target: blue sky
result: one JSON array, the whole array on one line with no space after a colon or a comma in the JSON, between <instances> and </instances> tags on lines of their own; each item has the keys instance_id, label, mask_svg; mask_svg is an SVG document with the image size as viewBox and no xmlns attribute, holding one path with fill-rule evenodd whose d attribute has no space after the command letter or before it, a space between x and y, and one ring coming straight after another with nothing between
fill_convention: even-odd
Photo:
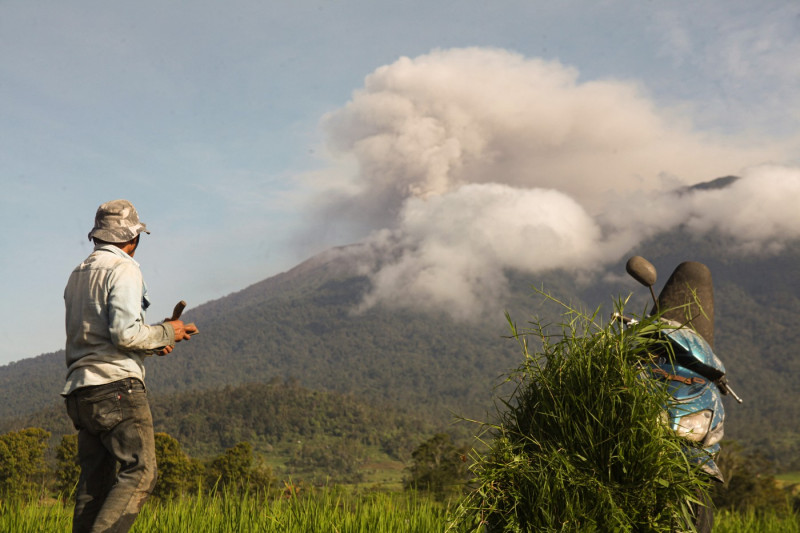
<instances>
[{"instance_id":1,"label":"blue sky","mask_svg":"<svg viewBox=\"0 0 800 533\"><path fill-rule=\"evenodd\" d=\"M587 253L597 242L570 241L584 261L609 260L644 235L610 240L609 228L625 231L609 212L613 197L732 174L748 174L751 188L771 180L791 200L797 189L800 105L800 5L793 1L625 2L530 1L248 1L138 2L2 0L0 4L0 224L0 271L4 292L0 316L0 365L63 348L63 288L71 269L92 250L87 235L98 204L119 197L133 201L150 230L137 253L154 302L149 319L157 321L181 298L194 305L223 296L278 273L331 246L363 240L402 242L417 251L390 270L374 271L373 303L412 283L420 296L437 286L436 269L462 268L466 277L440 299L445 305L469 287L468 266L443 259L463 256L480 238L453 249L447 214L472 204L483 221L499 220L477 197L501 211L512 203L523 211L542 199L537 191L552 191L555 218L572 211L584 234L608 244L600 257ZM767 241L775 248L798 234L777 222L761 233L741 227L743 251ZM508 252L518 244L500 241L489 233L483 249L494 259L481 267L516 266ZM587 185L592 163L609 168L605 189ZM723 226L722 219L694 219L699 227ZM428 136L445 129L444 144L426 144ZM727 202L743 202L753 191L745 188ZM381 144L387 137L414 142L387 147ZM619 154L613 161L597 155L601 148ZM541 164L538 175L525 170Z\"/></svg>"}]
</instances>

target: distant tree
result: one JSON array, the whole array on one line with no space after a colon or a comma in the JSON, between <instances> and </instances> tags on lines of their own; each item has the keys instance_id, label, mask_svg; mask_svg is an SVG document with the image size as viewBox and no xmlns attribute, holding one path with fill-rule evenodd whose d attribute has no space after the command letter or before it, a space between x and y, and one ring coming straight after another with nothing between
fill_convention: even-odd
<instances>
[{"instance_id":1,"label":"distant tree","mask_svg":"<svg viewBox=\"0 0 800 533\"><path fill-rule=\"evenodd\" d=\"M276 481L271 468L265 462L261 457L255 459L249 473L249 487L257 493L266 495L270 488L274 485Z\"/></svg>"},{"instance_id":2,"label":"distant tree","mask_svg":"<svg viewBox=\"0 0 800 533\"><path fill-rule=\"evenodd\" d=\"M56 468L55 472L56 482L55 488L63 499L74 498L74 492L78 482L80 474L80 469L78 458L77 434L63 435L59 446L56 448Z\"/></svg>"},{"instance_id":3,"label":"distant tree","mask_svg":"<svg viewBox=\"0 0 800 533\"><path fill-rule=\"evenodd\" d=\"M248 480L251 468L253 464L253 450L252 445L248 442L240 442L231 448L227 449L223 454L213 459L206 468L206 478L211 486L218 485L222 487L233 488L241 488L245 486Z\"/></svg>"},{"instance_id":4,"label":"distant tree","mask_svg":"<svg viewBox=\"0 0 800 533\"><path fill-rule=\"evenodd\" d=\"M733 441L725 441L717 461L725 480L724 484L713 486L712 498L717 507L723 509L731 509L739 511L748 510L764 510L770 508L780 510L787 510L787 494L779 488L774 475L774 464L756 450L745 450L740 443Z\"/></svg>"},{"instance_id":5,"label":"distant tree","mask_svg":"<svg viewBox=\"0 0 800 533\"><path fill-rule=\"evenodd\" d=\"M303 442L297 449L291 459L287 462L287 466L304 471L321 471L325 477L335 478L340 481L355 482L359 481L362 476L358 471L360 466L365 462L366 452L363 445L352 439L337 438L308 442Z\"/></svg>"},{"instance_id":6,"label":"distant tree","mask_svg":"<svg viewBox=\"0 0 800 533\"><path fill-rule=\"evenodd\" d=\"M180 496L199 484L201 479L202 467L199 463L191 459L182 449L180 444L176 439L165 433L155 433L155 446L158 469L158 478L152 496L163 499L170 499Z\"/></svg>"},{"instance_id":7,"label":"distant tree","mask_svg":"<svg viewBox=\"0 0 800 533\"><path fill-rule=\"evenodd\" d=\"M263 494L273 485L275 480L271 468L265 464L261 458L254 456L252 445L245 440L226 450L222 455L218 456L206 465L205 476L208 487L224 488L230 490L241 490L246 489Z\"/></svg>"},{"instance_id":8,"label":"distant tree","mask_svg":"<svg viewBox=\"0 0 800 533\"><path fill-rule=\"evenodd\" d=\"M407 468L410 475L404 482L404 488L409 489L414 489L431 492L441 496L450 493L461 490L468 476L468 470L466 461L467 447L458 447L451 441L451 437L444 433L438 433L417 447L412 454L412 464Z\"/></svg>"},{"instance_id":9,"label":"distant tree","mask_svg":"<svg viewBox=\"0 0 800 533\"><path fill-rule=\"evenodd\" d=\"M40 428L29 428L0 435L0 495L6 497L31 496L36 493L37 487L43 488L45 483L44 479L47 472L47 466L45 460L45 454L48 444L50 433Z\"/></svg>"}]
</instances>

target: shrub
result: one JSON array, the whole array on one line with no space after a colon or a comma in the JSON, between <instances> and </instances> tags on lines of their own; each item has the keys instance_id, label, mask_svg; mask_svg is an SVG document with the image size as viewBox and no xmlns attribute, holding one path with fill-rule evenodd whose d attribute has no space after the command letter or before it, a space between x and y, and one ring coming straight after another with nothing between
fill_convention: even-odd
<instances>
[{"instance_id":1,"label":"shrub","mask_svg":"<svg viewBox=\"0 0 800 533\"><path fill-rule=\"evenodd\" d=\"M195 489L201 484L202 476L202 465L198 462L191 459L183 450L177 439L165 433L155 433L155 447L158 469L158 478L152 494L155 498L167 500L180 496Z\"/></svg>"},{"instance_id":2,"label":"shrub","mask_svg":"<svg viewBox=\"0 0 800 533\"><path fill-rule=\"evenodd\" d=\"M78 457L78 441L77 434L63 435L59 446L56 448L56 465L55 476L56 480L55 487L62 499L74 499L75 490L80 477L80 469Z\"/></svg>"},{"instance_id":3,"label":"shrub","mask_svg":"<svg viewBox=\"0 0 800 533\"><path fill-rule=\"evenodd\" d=\"M740 511L777 512L789 512L789 494L780 488L774 476L774 465L757 450L745 450L740 443L733 441L724 441L717 463L724 476L724 484L713 486L712 493L713 500L717 508Z\"/></svg>"},{"instance_id":4,"label":"shrub","mask_svg":"<svg viewBox=\"0 0 800 533\"><path fill-rule=\"evenodd\" d=\"M418 446L412 454L412 461L408 469L409 477L403 481L405 490L414 489L429 492L441 497L451 493L461 491L468 476L466 460L467 449L463 447L457 447L452 441L450 435L443 433L438 433Z\"/></svg>"},{"instance_id":5,"label":"shrub","mask_svg":"<svg viewBox=\"0 0 800 533\"><path fill-rule=\"evenodd\" d=\"M45 459L45 452L47 448L50 433L40 428L29 428L18 431L13 431L0 436L0 495L5 498L32 497L38 489L44 487L47 470Z\"/></svg>"},{"instance_id":6,"label":"shrub","mask_svg":"<svg viewBox=\"0 0 800 533\"><path fill-rule=\"evenodd\" d=\"M228 449L221 455L215 458L206 466L205 473L207 488L213 492L218 488L230 493L253 491L257 493L265 494L275 481L271 468L258 458L254 458L252 445L245 440Z\"/></svg>"}]
</instances>

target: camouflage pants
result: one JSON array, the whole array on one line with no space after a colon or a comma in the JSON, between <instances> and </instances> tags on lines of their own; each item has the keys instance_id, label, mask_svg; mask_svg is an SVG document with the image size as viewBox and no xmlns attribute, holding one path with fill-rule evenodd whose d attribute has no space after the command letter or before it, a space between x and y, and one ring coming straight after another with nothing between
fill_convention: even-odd
<instances>
[{"instance_id":1,"label":"camouflage pants","mask_svg":"<svg viewBox=\"0 0 800 533\"><path fill-rule=\"evenodd\" d=\"M73 518L73 532L127 532L133 524L141 508L153 489L157 476L152 418L144 384L136 379L125 379L108 384L77 389L66 398L67 411L78 432L78 455L81 469Z\"/></svg>"}]
</instances>

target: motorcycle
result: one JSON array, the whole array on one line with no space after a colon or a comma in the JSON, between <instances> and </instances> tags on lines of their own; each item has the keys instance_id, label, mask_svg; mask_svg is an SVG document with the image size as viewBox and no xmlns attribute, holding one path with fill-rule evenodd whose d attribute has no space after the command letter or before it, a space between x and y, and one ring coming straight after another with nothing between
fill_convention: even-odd
<instances>
[{"instance_id":1,"label":"motorcycle","mask_svg":"<svg viewBox=\"0 0 800 533\"><path fill-rule=\"evenodd\" d=\"M725 411L721 395L730 395L739 403L743 402L728 384L725 366L714 352L714 314L713 285L710 271L705 264L689 261L678 265L656 299L653 288L657 279L656 268L640 255L628 259L626 270L635 280L649 289L654 302L651 313L660 323L658 330L669 346L645 364L651 378L665 382L671 401L664 406L666 423L680 436L695 444L684 447L688 459L701 466L702 470L714 480L723 482L723 476L715 461L724 432ZM713 510L707 502L695 508L695 523L699 531L710 531L713 524ZM624 322L631 324L635 319L619 317Z\"/></svg>"}]
</instances>

